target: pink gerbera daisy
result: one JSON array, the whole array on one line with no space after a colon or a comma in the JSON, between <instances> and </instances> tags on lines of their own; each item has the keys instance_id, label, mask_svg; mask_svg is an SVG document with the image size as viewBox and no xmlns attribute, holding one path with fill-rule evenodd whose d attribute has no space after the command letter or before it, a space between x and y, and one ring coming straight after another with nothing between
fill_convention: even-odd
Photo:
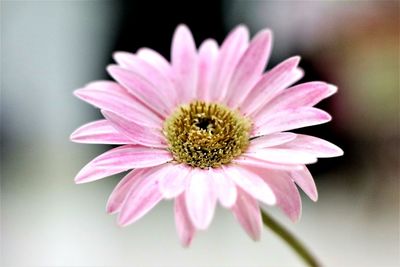
<instances>
[{"instance_id":1,"label":"pink gerbera daisy","mask_svg":"<svg viewBox=\"0 0 400 267\"><path fill-rule=\"evenodd\" d=\"M327 122L332 118L329 114L313 106L323 99L335 93L338 88L323 82L309 82L290 87L302 77L303 73L298 67L300 57L289 58L267 72L263 73L271 51L271 31L262 29L249 43L249 33L246 27L239 26L231 32L220 46L212 39L205 40L197 50L190 30L184 25L179 25L172 40L171 64L159 54L151 49L141 47L136 54L121 52L113 54L117 65L111 65L106 69L117 82L97 81L75 91L77 97L101 109L105 119L89 123L76 130L71 136L71 140L82 143L116 144L121 145L102 154L87 164L75 178L76 183L86 183L125 171L131 170L118 184L109 198L106 209L110 213L118 213L118 223L124 226L137 221L163 199L174 199L174 209L177 232L183 245L188 246L197 230L205 230L212 220L217 202L230 210L251 238L258 240L263 230L259 204L276 205L295 222L301 214L301 199L295 183L313 200L317 201L317 192L314 181L305 164L315 163L317 158L339 156L343 154L340 148L324 140L311 136L286 132L295 129Z\"/></svg>"}]
</instances>

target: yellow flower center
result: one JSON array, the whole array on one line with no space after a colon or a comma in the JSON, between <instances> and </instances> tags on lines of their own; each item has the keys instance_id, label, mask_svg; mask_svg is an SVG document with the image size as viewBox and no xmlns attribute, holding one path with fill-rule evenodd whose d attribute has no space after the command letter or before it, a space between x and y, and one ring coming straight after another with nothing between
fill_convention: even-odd
<instances>
[{"instance_id":1,"label":"yellow flower center","mask_svg":"<svg viewBox=\"0 0 400 267\"><path fill-rule=\"evenodd\" d=\"M177 162L187 164L193 167L205 168L212 167L217 167L230 162L244 151L248 147L250 136L251 122L249 119L221 104L213 103L206 103L202 101L194 101L189 104L185 104L180 106L165 120L163 130L168 142L170 151Z\"/></svg>"}]
</instances>

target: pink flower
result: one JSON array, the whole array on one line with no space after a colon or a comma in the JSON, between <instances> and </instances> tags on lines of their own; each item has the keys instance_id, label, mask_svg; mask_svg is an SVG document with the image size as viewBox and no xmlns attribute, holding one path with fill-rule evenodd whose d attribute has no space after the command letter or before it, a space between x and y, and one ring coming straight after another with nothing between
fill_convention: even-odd
<instances>
[{"instance_id":1,"label":"pink flower","mask_svg":"<svg viewBox=\"0 0 400 267\"><path fill-rule=\"evenodd\" d=\"M299 57L291 57L267 72L263 72L271 50L271 32L267 30L260 31L249 43L249 33L246 27L239 26L231 32L220 47L213 38L204 41L197 50L190 30L182 24L177 29L173 37L171 63L149 48L140 48L136 54L118 52L113 55L118 65L111 65L106 69L117 82L97 81L75 91L77 97L101 109L105 119L89 123L76 130L71 136L71 140L76 142L121 145L99 156L87 164L75 178L75 183L86 183L132 169L118 184L108 200L107 209L108 213L118 213L118 223L123 226L136 222L163 199L174 199L174 209L177 232L183 245L188 246L197 230L204 230L210 225L217 202L224 207L230 209L249 236L255 240L260 238L262 226L259 204L277 205L294 221L299 219L301 211L301 200L295 183L313 200L317 201L317 191L314 181L305 164L315 163L317 158L341 156L342 150L329 142L315 137L287 132L293 129L325 123L331 120L331 116L313 105L337 92L335 86L322 82L309 82L287 88L302 78L303 72L298 67Z\"/></svg>"}]
</instances>

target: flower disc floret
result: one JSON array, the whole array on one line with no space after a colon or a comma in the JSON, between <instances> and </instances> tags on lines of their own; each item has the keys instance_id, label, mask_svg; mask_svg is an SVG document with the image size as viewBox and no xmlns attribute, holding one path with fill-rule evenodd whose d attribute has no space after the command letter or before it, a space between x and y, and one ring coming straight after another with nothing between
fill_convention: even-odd
<instances>
[{"instance_id":1,"label":"flower disc floret","mask_svg":"<svg viewBox=\"0 0 400 267\"><path fill-rule=\"evenodd\" d=\"M249 119L221 104L213 103L208 103L201 101L196 101L179 106L172 115L167 118L164 124L164 134L166 137L169 145L169 149L177 162L187 164L193 167L205 168L210 167L217 167L230 162L244 151L245 151L249 143L250 135L251 123Z\"/></svg>"}]
</instances>

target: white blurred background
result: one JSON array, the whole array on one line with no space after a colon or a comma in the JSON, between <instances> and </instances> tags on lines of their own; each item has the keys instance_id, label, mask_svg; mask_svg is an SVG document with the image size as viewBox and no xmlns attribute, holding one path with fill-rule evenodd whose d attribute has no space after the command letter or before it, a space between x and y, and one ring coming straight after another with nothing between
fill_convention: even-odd
<instances>
[{"instance_id":1,"label":"white blurred background","mask_svg":"<svg viewBox=\"0 0 400 267\"><path fill-rule=\"evenodd\" d=\"M122 1L1 1L1 266L289 266L304 266L294 253L268 229L264 230L262 241L255 243L249 239L228 211L219 208L210 230L198 233L190 249L181 248L176 235L171 202L164 202L138 222L126 228L117 227L114 216L105 213L105 202L121 175L82 185L75 185L72 180L81 167L96 155L109 148L98 145L82 145L69 142L69 134L77 127L100 116L98 111L73 97L72 91L93 80L107 78L104 68L111 60L111 51L119 49L134 50L141 46L153 45L168 57L169 44L173 29L181 21L192 27L197 42L205 36L214 37L220 42L227 31L239 23L248 24L252 33L269 26L274 32L273 64L295 54L303 55L302 66L308 74L303 80L322 79L338 85L340 93L322 105L335 116L330 126L318 126L316 134L344 146L346 156L341 160L326 159L313 169L321 199L315 204L303 195L303 213L301 221L294 225L276 209L271 207L270 213L297 235L317 256L324 266L374 267L399 266L399 1L227 1L188 4L166 3L162 4Z\"/></svg>"}]
</instances>

